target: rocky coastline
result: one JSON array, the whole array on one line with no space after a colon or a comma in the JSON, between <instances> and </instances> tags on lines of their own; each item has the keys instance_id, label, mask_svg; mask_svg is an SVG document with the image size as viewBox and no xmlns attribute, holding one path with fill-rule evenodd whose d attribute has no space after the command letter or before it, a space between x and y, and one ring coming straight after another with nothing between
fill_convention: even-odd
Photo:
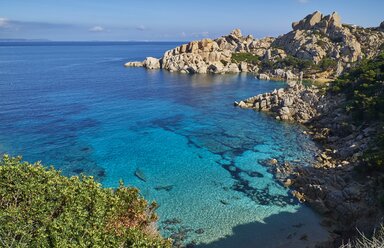
<instances>
[{"instance_id":1,"label":"rocky coastline","mask_svg":"<svg viewBox=\"0 0 384 248\"><path fill-rule=\"evenodd\" d=\"M341 93L336 94L314 86L305 86L301 82L306 79L334 80L360 62L376 57L380 51L384 49L384 21L377 27L367 28L341 23L341 18L336 12L325 16L317 11L292 24L292 31L277 37L255 38L251 35L244 36L239 29L233 30L229 35L214 39L205 39L188 43L165 52L162 58L149 57L142 61L127 62L125 67L144 67L148 69L163 69L168 71L189 74L196 74L252 73L261 80L287 80L288 87L257 95L234 103L237 107L266 112L280 121L298 122L308 129L306 133L320 145L321 151L317 155L315 164L303 167L273 159L263 162L283 185L292 189L292 194L302 202L305 202L324 217L323 224L330 232L330 241L318 247L339 247L342 241L353 236L358 231L369 233L379 224L383 215L377 195L384 195L379 186L383 182L378 175L359 172L363 153L368 149L372 139L379 133L380 125L374 122L356 124L345 110L346 97Z\"/></svg>"},{"instance_id":2,"label":"rocky coastline","mask_svg":"<svg viewBox=\"0 0 384 248\"><path fill-rule=\"evenodd\" d=\"M271 78L294 80L306 78L311 79L332 79L336 77L355 63L376 56L378 49L384 42L384 22L377 27L371 28L365 28L354 25L342 24L340 16L335 12L326 16L317 11L296 22L292 23L292 31L277 37L266 37L258 40L251 35L244 36L239 29L235 29L228 35L215 39L205 39L188 43L165 52L162 58L147 57L144 61L126 62L125 67L144 67L148 69L162 69L172 72L191 74L197 73L201 74L208 73L222 74L227 73L238 73L242 72L253 73L260 79L267 80Z\"/></svg>"},{"instance_id":3,"label":"rocky coastline","mask_svg":"<svg viewBox=\"0 0 384 248\"><path fill-rule=\"evenodd\" d=\"M357 230L366 233L370 233L378 226L383 214L378 199L379 183L380 178L375 175L358 172L362 154L369 146L370 141L377 135L380 126L375 123L367 124L363 123L359 126L355 126L343 107L345 102L345 96L341 94L324 93L321 89L314 86L305 86L300 83L289 83L287 88L274 90L273 92L261 94L235 103L238 107L266 112L270 114L279 120L297 122L303 124L309 131L304 132L319 144L321 151L317 155L315 164L306 166L300 166L271 158L263 163L283 186L290 188L293 195L300 201L306 203L323 216L322 224L330 231L330 241L319 245L319 247L339 247L342 242L356 234Z\"/></svg>"}]
</instances>

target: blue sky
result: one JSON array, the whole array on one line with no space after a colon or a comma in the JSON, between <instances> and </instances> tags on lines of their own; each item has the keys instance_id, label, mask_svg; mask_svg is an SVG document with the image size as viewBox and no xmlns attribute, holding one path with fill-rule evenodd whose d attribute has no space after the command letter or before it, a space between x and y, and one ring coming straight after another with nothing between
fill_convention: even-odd
<instances>
[{"instance_id":1,"label":"blue sky","mask_svg":"<svg viewBox=\"0 0 384 248\"><path fill-rule=\"evenodd\" d=\"M191 1L161 0L0 0L0 38L17 38L63 40L142 40L165 41L193 40L208 37L214 38L228 33L233 29L238 27L246 34L252 34L256 37L275 36L290 31L292 22L301 19L308 14L318 10L325 14L335 11L339 12L344 23L351 23L367 27L378 26L384 19L384 0L266 0L261 1L253 0L220 0L197 0Z\"/></svg>"}]
</instances>

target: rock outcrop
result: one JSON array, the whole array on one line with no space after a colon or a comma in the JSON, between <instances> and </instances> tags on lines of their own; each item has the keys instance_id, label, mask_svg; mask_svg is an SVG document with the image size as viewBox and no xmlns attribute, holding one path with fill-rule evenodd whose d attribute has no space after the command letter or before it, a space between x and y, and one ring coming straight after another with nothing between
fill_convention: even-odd
<instances>
[{"instance_id":1,"label":"rock outcrop","mask_svg":"<svg viewBox=\"0 0 384 248\"><path fill-rule=\"evenodd\" d=\"M144 59L143 65L148 69L160 69L161 67L160 60L156 58L151 57L147 57L145 61Z\"/></svg>"},{"instance_id":2,"label":"rock outcrop","mask_svg":"<svg viewBox=\"0 0 384 248\"><path fill-rule=\"evenodd\" d=\"M365 29L360 27L342 24L340 16L335 12L330 15L324 16L317 11L301 20L301 21L292 23L293 31L277 38L272 45L284 49L288 54L298 58L314 61L317 65L323 58L330 58L336 61L340 61L344 64L352 63L360 60L364 57L370 58L377 55L374 51L378 51L378 47L384 42L384 33L373 29Z\"/></svg>"},{"instance_id":3,"label":"rock outcrop","mask_svg":"<svg viewBox=\"0 0 384 248\"><path fill-rule=\"evenodd\" d=\"M341 74L344 69L365 58L370 58L376 56L379 49L384 43L384 21L378 28L364 28L353 25L342 24L341 18L336 12L325 16L317 11L296 22L292 23L292 31L277 38L269 37L261 39L255 39L252 35L244 36L239 29L235 29L229 35L214 39L205 39L188 43L165 52L164 56L160 60L149 58L142 62L130 62L125 66L143 66L149 69L156 69L161 68L172 72L191 73L228 73L249 72L259 74L264 74L272 78L276 77L276 69L283 69L286 74L277 73L279 78L290 80L294 79L323 77L332 78ZM241 60L233 59L233 54L238 53L250 54L257 57L259 61L248 61L245 57Z\"/></svg>"},{"instance_id":4,"label":"rock outcrop","mask_svg":"<svg viewBox=\"0 0 384 248\"><path fill-rule=\"evenodd\" d=\"M147 57L144 61L141 62L137 61L129 62L125 63L124 67L144 67L148 69L159 69L161 68L161 64L159 59L151 57Z\"/></svg>"},{"instance_id":5,"label":"rock outcrop","mask_svg":"<svg viewBox=\"0 0 384 248\"><path fill-rule=\"evenodd\" d=\"M244 100L239 102L235 102L234 105L243 108L248 108L260 111L268 112L274 115L279 120L289 120L304 123L316 116L321 97L318 95L319 91L315 86L306 87L299 83L291 82L287 88L275 89L273 92L261 94Z\"/></svg>"},{"instance_id":6,"label":"rock outcrop","mask_svg":"<svg viewBox=\"0 0 384 248\"><path fill-rule=\"evenodd\" d=\"M293 83L286 88L275 90L271 92L258 95L235 103L238 107L267 112L279 119L303 123L309 129L303 132L311 136L313 140L317 141L319 148L315 162L310 166L303 166L273 159L264 163L280 182L286 187L290 187L294 196L301 202L305 202L324 217L322 223L331 233L333 240L318 247L338 247L344 238L348 237L357 230L369 233L374 229L383 215L380 204L377 199L378 193L382 188L380 175L362 173L356 170L360 163L363 154L383 127L379 122L361 123L357 126L345 109L346 97L342 94L329 93L325 94L315 87L306 87L300 84Z\"/></svg>"}]
</instances>

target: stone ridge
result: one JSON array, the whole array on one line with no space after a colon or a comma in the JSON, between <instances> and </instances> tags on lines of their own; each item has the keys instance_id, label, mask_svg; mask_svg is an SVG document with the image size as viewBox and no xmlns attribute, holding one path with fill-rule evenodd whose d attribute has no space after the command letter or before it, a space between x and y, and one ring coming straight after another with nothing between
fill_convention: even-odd
<instances>
[{"instance_id":1,"label":"stone ridge","mask_svg":"<svg viewBox=\"0 0 384 248\"><path fill-rule=\"evenodd\" d=\"M291 23L293 30L276 38L268 37L261 39L255 39L252 35L244 36L239 29L235 29L229 35L214 39L205 39L188 43L167 51L161 59L148 58L142 62L128 62L124 66L143 66L149 69L164 69L172 72L191 73L228 73L251 72L267 80L271 77L289 79L314 78L318 77L327 78L333 78L338 76L346 69L365 58L371 58L377 55L384 43L384 21L376 28L364 28L353 25L342 24L340 16L335 12L325 16L317 11L296 22ZM233 58L236 53L250 54L257 57L259 61L249 61L245 59L238 61ZM310 62L310 66L301 69L297 62ZM292 58L297 60L292 64Z\"/></svg>"}]
</instances>

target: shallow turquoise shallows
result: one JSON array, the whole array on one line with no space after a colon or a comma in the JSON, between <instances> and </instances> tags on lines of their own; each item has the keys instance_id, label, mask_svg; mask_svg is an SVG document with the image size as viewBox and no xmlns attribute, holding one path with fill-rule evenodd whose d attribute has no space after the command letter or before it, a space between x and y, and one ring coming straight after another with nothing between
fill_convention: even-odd
<instances>
[{"instance_id":1,"label":"shallow turquoise shallows","mask_svg":"<svg viewBox=\"0 0 384 248\"><path fill-rule=\"evenodd\" d=\"M285 86L282 82L259 81L251 75L186 75L157 70L149 71L142 68L124 68L123 63L133 60L142 60L147 56L161 57L164 52L179 44L171 43L0 43L0 153L20 154L30 162L40 160L47 165L52 164L66 175L77 175L81 173L94 176L106 187L116 187L121 178L126 184L139 187L144 197L158 202L159 226L162 234L184 244L196 244L200 247L300 247L325 237L325 231L318 225L319 219L315 214L289 196L288 190L278 184L262 165L262 161L271 158L305 164L312 161L316 147L302 132L302 128L296 125L279 122L264 114L233 107L234 101Z\"/></svg>"}]
</instances>

